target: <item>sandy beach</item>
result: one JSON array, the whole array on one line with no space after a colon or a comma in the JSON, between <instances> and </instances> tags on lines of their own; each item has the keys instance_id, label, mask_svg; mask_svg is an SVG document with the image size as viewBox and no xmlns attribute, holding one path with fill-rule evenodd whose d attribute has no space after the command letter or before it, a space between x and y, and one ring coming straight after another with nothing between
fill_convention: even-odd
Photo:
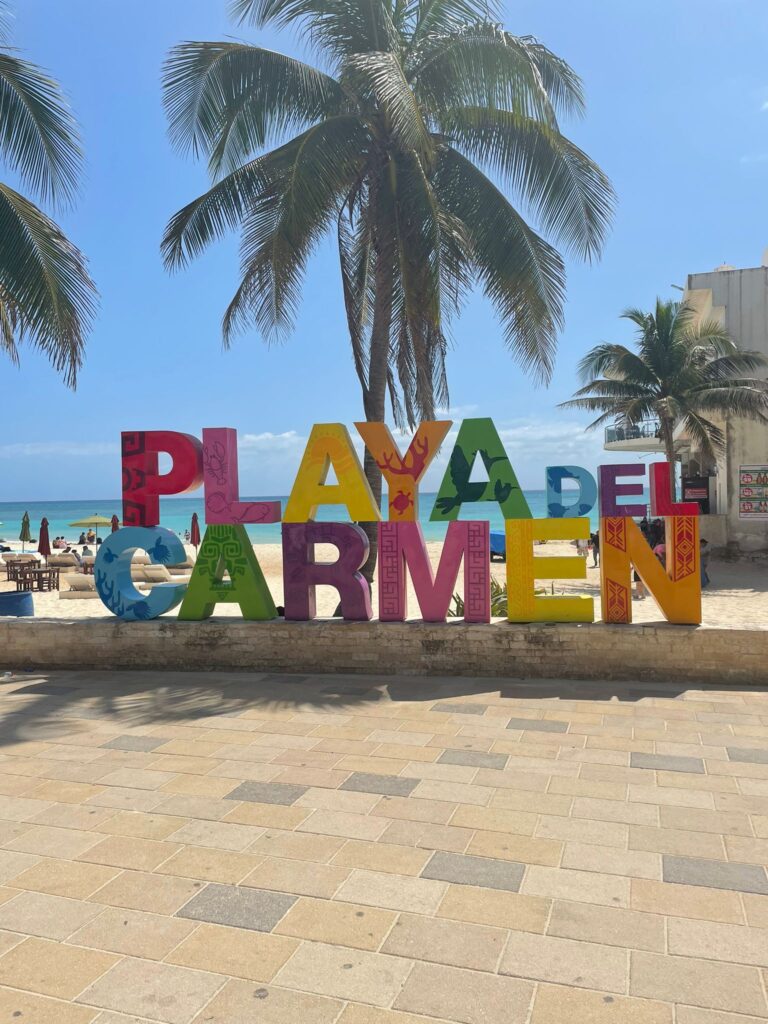
<instances>
[{"instance_id":1,"label":"sandy beach","mask_svg":"<svg viewBox=\"0 0 768 1024\"><path fill-rule=\"evenodd\" d=\"M711 560L709 568L711 584L702 594L703 623L710 626L762 629L768 628L768 572L764 564L757 562L725 562ZM60 599L59 594L54 592L34 594L36 616L41 618L72 619L109 617L99 599ZM280 544L260 544L253 546L277 606L283 603L282 552ZM587 559L587 580L555 580L554 594L586 594L595 598L595 620L600 620L600 570L593 567L591 551ZM664 618L653 599L647 596L643 601L633 601L633 622L663 622ZM338 603L338 595L332 588L320 587L317 591L317 611L319 617L332 615ZM545 547L537 547L538 554L577 556L572 544L550 542ZM408 617L419 618L418 606L412 585L409 579L408 594ZM333 560L336 554L332 546L318 545L315 556L320 560ZM442 546L441 542L428 542L427 546L433 567L437 566ZM505 583L506 565L495 560L492 564L492 575L501 583ZM217 616L240 615L239 606L220 604L215 612ZM3 579L0 583L0 591L14 590L16 585ZM67 576L62 574L61 590L68 590ZM543 580L538 584L551 590L553 581ZM373 608L377 616L377 599L374 585ZM462 592L463 580L460 574L456 590ZM190 555L194 558L194 548L188 548ZM168 615L174 618L177 613L174 609Z\"/></svg>"}]
</instances>

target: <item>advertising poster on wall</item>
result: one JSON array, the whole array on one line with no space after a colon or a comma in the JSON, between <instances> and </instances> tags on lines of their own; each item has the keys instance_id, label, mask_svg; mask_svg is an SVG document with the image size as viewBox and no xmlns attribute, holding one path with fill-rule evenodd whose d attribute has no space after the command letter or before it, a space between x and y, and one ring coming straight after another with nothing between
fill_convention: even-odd
<instances>
[{"instance_id":1,"label":"advertising poster on wall","mask_svg":"<svg viewBox=\"0 0 768 1024\"><path fill-rule=\"evenodd\" d=\"M768 465L750 465L740 467L739 476L739 512L740 518L755 520L768 520Z\"/></svg>"}]
</instances>

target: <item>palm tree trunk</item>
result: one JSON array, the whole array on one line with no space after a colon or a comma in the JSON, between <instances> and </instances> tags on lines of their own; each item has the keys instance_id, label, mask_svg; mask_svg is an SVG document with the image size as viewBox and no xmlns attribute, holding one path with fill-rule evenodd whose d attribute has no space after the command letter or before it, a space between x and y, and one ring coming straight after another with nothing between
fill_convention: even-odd
<instances>
[{"instance_id":1,"label":"palm tree trunk","mask_svg":"<svg viewBox=\"0 0 768 1024\"><path fill-rule=\"evenodd\" d=\"M385 418L394 281L393 263L394 257L394 242L386 218L382 217L376 231L376 262L374 311L369 353L368 385L364 395L364 407L367 422L383 422ZM377 523L360 523L369 538L369 556L361 572L371 586L377 560ZM373 457L366 448L364 459L364 470L376 503L381 507L382 491L382 475Z\"/></svg>"},{"instance_id":2,"label":"palm tree trunk","mask_svg":"<svg viewBox=\"0 0 768 1024\"><path fill-rule=\"evenodd\" d=\"M672 503L676 501L676 457L673 434L674 432L674 423L666 418L661 419L661 434L664 445L668 466L670 482L670 495Z\"/></svg>"}]
</instances>

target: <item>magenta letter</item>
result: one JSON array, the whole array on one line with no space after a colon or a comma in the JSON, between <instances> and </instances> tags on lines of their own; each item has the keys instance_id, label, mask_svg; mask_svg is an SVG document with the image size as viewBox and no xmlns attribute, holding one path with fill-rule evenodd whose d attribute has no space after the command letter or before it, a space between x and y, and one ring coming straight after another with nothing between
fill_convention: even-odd
<instances>
[{"instance_id":1,"label":"magenta letter","mask_svg":"<svg viewBox=\"0 0 768 1024\"><path fill-rule=\"evenodd\" d=\"M644 477L646 470L645 466L640 464L617 464L615 465L605 465L598 467L600 490L600 518L630 517L642 517L646 515L647 509L645 504L630 505L618 504L616 498L624 496L635 496L642 495L643 489L641 484L617 484L617 477L625 476Z\"/></svg>"},{"instance_id":2,"label":"magenta letter","mask_svg":"<svg viewBox=\"0 0 768 1024\"><path fill-rule=\"evenodd\" d=\"M239 490L236 429L228 428L204 428L202 454L204 478L205 522L210 524L279 523L281 516L280 502L243 502L239 500Z\"/></svg>"},{"instance_id":3,"label":"magenta letter","mask_svg":"<svg viewBox=\"0 0 768 1024\"><path fill-rule=\"evenodd\" d=\"M369 550L368 540L363 530L355 524L319 522L310 521L306 523L282 523L282 532L285 619L305 621L316 616L316 585L332 585L339 593L344 620L366 621L372 618L370 591L366 580L358 571L367 559ZM319 563L314 560L314 544L333 544L339 551L339 559L330 563Z\"/></svg>"},{"instance_id":4,"label":"magenta letter","mask_svg":"<svg viewBox=\"0 0 768 1024\"><path fill-rule=\"evenodd\" d=\"M455 586L463 557L464 561L464 620L470 622L490 622L490 580L489 521L454 521L449 524L436 575L433 574L421 527L418 522L387 521L378 524L379 543L378 570L379 615L381 621L403 621L407 615L406 569L410 572L422 617L428 622L444 622Z\"/></svg>"}]
</instances>

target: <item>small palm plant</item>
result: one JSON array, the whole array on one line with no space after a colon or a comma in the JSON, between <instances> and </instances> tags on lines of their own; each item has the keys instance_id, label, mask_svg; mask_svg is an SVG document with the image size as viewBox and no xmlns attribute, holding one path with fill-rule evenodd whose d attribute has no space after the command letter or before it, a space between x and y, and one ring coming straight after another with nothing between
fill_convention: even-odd
<instances>
[{"instance_id":1,"label":"small palm plant","mask_svg":"<svg viewBox=\"0 0 768 1024\"><path fill-rule=\"evenodd\" d=\"M711 462L725 449L725 433L710 417L721 419L735 416L768 423L768 383L751 375L768 367L768 361L758 352L740 350L725 328L715 321L701 320L688 304L657 299L654 313L630 308L621 315L636 325L636 352L622 344L602 343L591 350L579 363L580 378L585 382L572 399L559 406L601 413L588 430L610 421L621 427L632 427L649 418L657 419L670 471L671 495L675 496L676 427L681 424L696 449Z\"/></svg>"},{"instance_id":2,"label":"small palm plant","mask_svg":"<svg viewBox=\"0 0 768 1024\"><path fill-rule=\"evenodd\" d=\"M19 364L19 345L25 341L43 352L68 385L74 387L83 360L86 336L95 310L96 292L82 254L66 237L61 228L34 203L4 182L0 182L0 348L15 364ZM65 205L71 202L77 189L82 157L77 126L67 106L59 85L41 68L21 58L7 45L6 4L0 0L0 127L0 153L23 185L30 187L44 202Z\"/></svg>"}]
</instances>

